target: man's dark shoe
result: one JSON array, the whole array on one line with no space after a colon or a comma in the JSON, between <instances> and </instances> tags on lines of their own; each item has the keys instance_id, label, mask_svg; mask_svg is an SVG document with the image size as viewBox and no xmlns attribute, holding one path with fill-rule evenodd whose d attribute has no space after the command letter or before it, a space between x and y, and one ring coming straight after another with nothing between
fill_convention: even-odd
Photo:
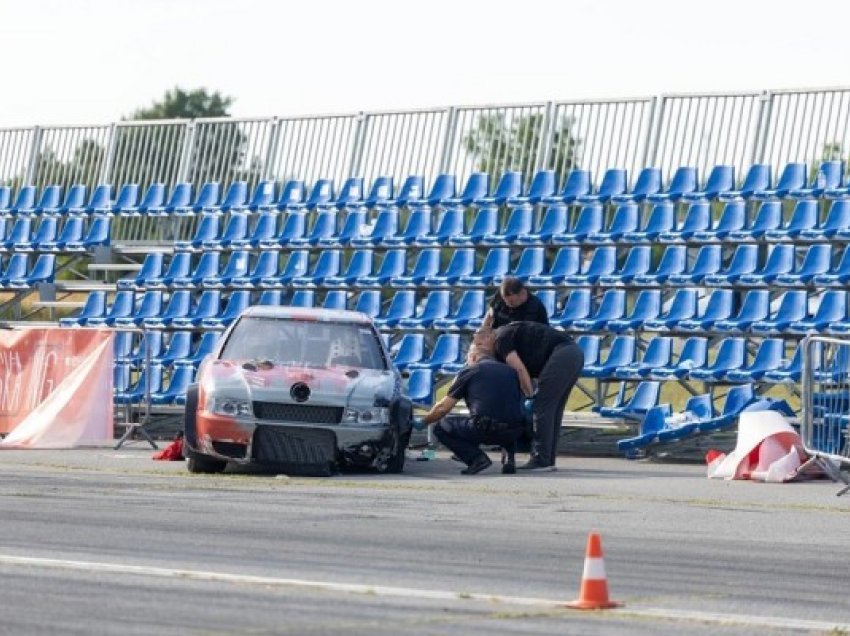
<instances>
[{"instance_id":1,"label":"man's dark shoe","mask_svg":"<svg viewBox=\"0 0 850 636\"><path fill-rule=\"evenodd\" d=\"M516 472L515 458L513 452L509 452L503 449L501 459L502 468L501 470L502 474L515 474Z\"/></svg>"},{"instance_id":2,"label":"man's dark shoe","mask_svg":"<svg viewBox=\"0 0 850 636\"><path fill-rule=\"evenodd\" d=\"M488 456L484 454L477 457L470 463L466 469L461 470L461 474L468 475L474 475L488 468L492 465L492 462Z\"/></svg>"},{"instance_id":3,"label":"man's dark shoe","mask_svg":"<svg viewBox=\"0 0 850 636\"><path fill-rule=\"evenodd\" d=\"M547 464L534 455L528 462L517 467L520 470L539 472L552 472L557 470L554 464Z\"/></svg>"}]
</instances>

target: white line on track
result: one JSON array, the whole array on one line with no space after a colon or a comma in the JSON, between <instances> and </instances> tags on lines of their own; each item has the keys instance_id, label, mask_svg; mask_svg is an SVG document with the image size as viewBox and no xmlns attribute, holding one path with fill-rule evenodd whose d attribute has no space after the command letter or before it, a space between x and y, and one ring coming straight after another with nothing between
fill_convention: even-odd
<instances>
[{"instance_id":1,"label":"white line on track","mask_svg":"<svg viewBox=\"0 0 850 636\"><path fill-rule=\"evenodd\" d=\"M556 609L564 606L565 601L530 597L517 597L494 594L359 584L351 584L301 579L244 575L218 572L111 563L32 557L0 554L0 565L36 567L87 572L99 572L211 582L304 588L376 596L452 601L474 600L507 605L535 606L548 609ZM622 617L637 616L670 620L699 621L732 626L736 625L825 632L842 630L850 632L850 623L836 623L789 618L668 609L664 608L636 607L604 610L608 613L618 614Z\"/></svg>"}]
</instances>

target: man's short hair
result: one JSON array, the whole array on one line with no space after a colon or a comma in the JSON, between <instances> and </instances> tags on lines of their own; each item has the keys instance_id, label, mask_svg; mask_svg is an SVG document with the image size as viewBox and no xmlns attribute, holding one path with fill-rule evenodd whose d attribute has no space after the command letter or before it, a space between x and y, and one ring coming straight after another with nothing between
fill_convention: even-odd
<instances>
[{"instance_id":1,"label":"man's short hair","mask_svg":"<svg viewBox=\"0 0 850 636\"><path fill-rule=\"evenodd\" d=\"M513 296L520 293L522 290L526 289L524 283L518 278L510 276L506 276L502 281L500 285L500 292L502 296Z\"/></svg>"}]
</instances>

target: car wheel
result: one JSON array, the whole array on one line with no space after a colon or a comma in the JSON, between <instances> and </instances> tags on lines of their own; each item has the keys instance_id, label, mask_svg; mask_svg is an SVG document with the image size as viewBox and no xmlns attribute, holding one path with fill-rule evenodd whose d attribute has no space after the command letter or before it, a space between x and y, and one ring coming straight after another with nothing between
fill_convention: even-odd
<instances>
[{"instance_id":1,"label":"car wheel","mask_svg":"<svg viewBox=\"0 0 850 636\"><path fill-rule=\"evenodd\" d=\"M400 436L394 453L387 462L383 472L391 474L399 474L403 472L406 456L406 451L409 444L411 432L409 431Z\"/></svg>"},{"instance_id":2,"label":"car wheel","mask_svg":"<svg viewBox=\"0 0 850 636\"><path fill-rule=\"evenodd\" d=\"M202 455L192 452L187 459L187 467L189 472L195 474L212 474L224 472L227 462L209 457L205 455Z\"/></svg>"}]
</instances>

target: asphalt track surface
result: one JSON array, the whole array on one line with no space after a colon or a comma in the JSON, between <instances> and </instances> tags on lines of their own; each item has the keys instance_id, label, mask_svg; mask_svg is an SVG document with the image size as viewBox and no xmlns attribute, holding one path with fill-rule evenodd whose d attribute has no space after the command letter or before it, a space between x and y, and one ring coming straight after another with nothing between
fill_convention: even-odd
<instances>
[{"instance_id":1,"label":"asphalt track surface","mask_svg":"<svg viewBox=\"0 0 850 636\"><path fill-rule=\"evenodd\" d=\"M114 451L105 448L64 451L0 451L0 633L5 634L764 634L850 634L850 496L836 497L837 485L823 479L783 485L709 481L699 465L634 462L610 458L560 458L557 473L502 476L495 467L473 478L458 475L459 466L440 453L435 461L410 461L404 476L357 474L323 479L254 474L188 475L182 462L153 462L150 449L136 446ZM626 605L616 610L580 612L559 607L578 595L587 533L601 532L610 596Z\"/></svg>"}]
</instances>

